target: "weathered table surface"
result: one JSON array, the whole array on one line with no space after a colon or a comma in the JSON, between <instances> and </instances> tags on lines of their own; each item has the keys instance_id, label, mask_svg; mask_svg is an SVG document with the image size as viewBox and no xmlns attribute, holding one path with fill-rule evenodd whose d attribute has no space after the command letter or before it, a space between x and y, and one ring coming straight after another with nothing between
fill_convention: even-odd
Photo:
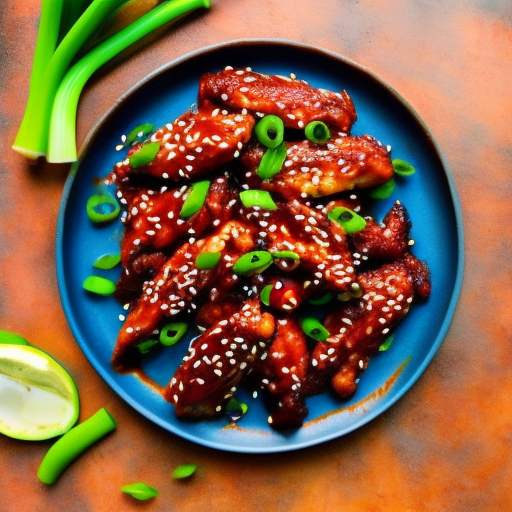
<instances>
[{"instance_id":1,"label":"weathered table surface","mask_svg":"<svg viewBox=\"0 0 512 512\"><path fill-rule=\"evenodd\" d=\"M92 80L85 88L77 113L79 145L106 109L143 76L176 57L209 44L245 37L277 37L308 43L342 54L366 66L398 90L421 115L442 147L461 198L465 234L465 277L456 313L444 343L422 377L395 406L359 430L323 445L285 454L245 455L226 453L192 444L153 425L114 394L87 361L74 340L61 307L55 273L55 240L57 213L68 165L31 165L10 149L23 113L40 12L40 0L2 0L0 7L0 108L2 131L0 158L0 329L15 331L56 356L70 370L81 392L81 419L106 406L119 422L118 430L73 464L56 484L48 488L36 478L37 467L52 441L30 443L0 437L0 509L6 511L81 510L244 510L295 511L320 510L371 511L512 511L512 409L509 396L512 392L512 293L507 279L511 278L512 202L512 132L509 119L512 111L512 11L507 0L395 1L212 0L212 9L173 26ZM161 490L157 498L142 505L119 491L120 485L141 479ZM196 462L200 468L191 481L177 482L169 478L173 467L186 462Z\"/></svg>"}]
</instances>

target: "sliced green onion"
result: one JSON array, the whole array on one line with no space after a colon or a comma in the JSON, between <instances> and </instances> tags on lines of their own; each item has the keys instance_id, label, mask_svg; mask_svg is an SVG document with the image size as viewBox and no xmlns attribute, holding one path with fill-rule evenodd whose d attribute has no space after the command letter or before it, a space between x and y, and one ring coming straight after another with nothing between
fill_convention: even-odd
<instances>
[{"instance_id":1,"label":"sliced green onion","mask_svg":"<svg viewBox=\"0 0 512 512\"><path fill-rule=\"evenodd\" d=\"M86 209L88 217L95 223L101 223L110 221L116 218L120 212L121 209L119 204L115 198L109 194L93 194L88 200L86 204Z\"/></svg>"},{"instance_id":2,"label":"sliced green onion","mask_svg":"<svg viewBox=\"0 0 512 512\"><path fill-rule=\"evenodd\" d=\"M238 259L233 267L234 274L245 276L251 276L262 272L272 264L273 260L271 253L264 251L253 251L242 256Z\"/></svg>"},{"instance_id":3,"label":"sliced green onion","mask_svg":"<svg viewBox=\"0 0 512 512\"><path fill-rule=\"evenodd\" d=\"M67 467L80 455L86 450L117 427L117 423L114 418L110 415L106 409L102 408L87 420L76 426L67 432L51 446L42 461L37 474L38 478L45 484L53 484Z\"/></svg>"},{"instance_id":4,"label":"sliced green onion","mask_svg":"<svg viewBox=\"0 0 512 512\"><path fill-rule=\"evenodd\" d=\"M336 222L341 225L346 233L348 234L360 231L365 228L366 222L364 218L360 216L352 210L345 207L340 206L332 209L328 214L328 218Z\"/></svg>"},{"instance_id":5,"label":"sliced green onion","mask_svg":"<svg viewBox=\"0 0 512 512\"><path fill-rule=\"evenodd\" d=\"M197 465L193 464L184 464L175 468L172 474L172 478L175 479L183 479L188 478L193 475L196 471L197 469Z\"/></svg>"},{"instance_id":6,"label":"sliced green onion","mask_svg":"<svg viewBox=\"0 0 512 512\"><path fill-rule=\"evenodd\" d=\"M158 28L176 18L196 8L210 8L210 0L174 0L161 3L132 23L95 47L82 58L67 72L58 89L51 114L51 124L49 128L48 147L48 162L71 162L77 160L76 139L76 117L79 97L85 84L94 72L107 62L131 45ZM30 145L30 133L24 133L23 146ZM94 0L92 5L97 2L107 4L114 0ZM26 126L25 131L30 131L30 126Z\"/></svg>"},{"instance_id":7,"label":"sliced green onion","mask_svg":"<svg viewBox=\"0 0 512 512\"><path fill-rule=\"evenodd\" d=\"M286 145L284 143L274 149L267 149L262 158L258 167L257 172L258 176L264 180L270 180L275 174L279 173L286 159L287 151Z\"/></svg>"},{"instance_id":8,"label":"sliced green onion","mask_svg":"<svg viewBox=\"0 0 512 512\"><path fill-rule=\"evenodd\" d=\"M162 344L166 346L171 346L175 344L183 337L186 332L188 328L188 323L177 323L170 323L164 326L161 331L159 339Z\"/></svg>"},{"instance_id":9,"label":"sliced green onion","mask_svg":"<svg viewBox=\"0 0 512 512\"><path fill-rule=\"evenodd\" d=\"M409 176L415 173L415 169L412 165L405 161L400 159L395 159L393 160L392 161L392 165L395 173L402 176Z\"/></svg>"},{"instance_id":10,"label":"sliced green onion","mask_svg":"<svg viewBox=\"0 0 512 512\"><path fill-rule=\"evenodd\" d=\"M120 263L120 254L104 254L96 259L93 263L93 267L104 270L108 270L113 268Z\"/></svg>"},{"instance_id":11,"label":"sliced green onion","mask_svg":"<svg viewBox=\"0 0 512 512\"><path fill-rule=\"evenodd\" d=\"M313 142L321 144L329 141L331 137L330 131L326 124L321 121L313 121L308 123L305 129L305 134L307 138Z\"/></svg>"},{"instance_id":12,"label":"sliced green onion","mask_svg":"<svg viewBox=\"0 0 512 512\"><path fill-rule=\"evenodd\" d=\"M76 54L116 8L126 0L94 0L71 28L57 47L44 70L44 79L40 80L39 86L31 88L25 115L12 148L30 158L34 159L46 154L48 143L48 130L54 102L59 86L68 68ZM59 133L59 137L64 134Z\"/></svg>"},{"instance_id":13,"label":"sliced green onion","mask_svg":"<svg viewBox=\"0 0 512 512\"><path fill-rule=\"evenodd\" d=\"M385 351L389 349L393 341L393 336L388 336L385 341L380 345L379 350L380 352Z\"/></svg>"},{"instance_id":14,"label":"sliced green onion","mask_svg":"<svg viewBox=\"0 0 512 512\"><path fill-rule=\"evenodd\" d=\"M141 142L150 134L154 131L154 125L149 123L144 123L132 129L128 134L124 142L124 147L130 146L135 142Z\"/></svg>"},{"instance_id":15,"label":"sliced green onion","mask_svg":"<svg viewBox=\"0 0 512 512\"><path fill-rule=\"evenodd\" d=\"M276 259L291 259L296 261L300 261L300 256L296 252L290 251L276 251L271 253L273 258Z\"/></svg>"},{"instance_id":16,"label":"sliced green onion","mask_svg":"<svg viewBox=\"0 0 512 512\"><path fill-rule=\"evenodd\" d=\"M268 191L250 189L240 192L240 198L242 202L245 207L250 207L257 206L269 210L276 210L277 206Z\"/></svg>"},{"instance_id":17,"label":"sliced green onion","mask_svg":"<svg viewBox=\"0 0 512 512\"><path fill-rule=\"evenodd\" d=\"M321 297L317 299L311 299L310 298L309 303L313 305L323 305L327 303L331 300L333 296L332 293L328 292Z\"/></svg>"},{"instance_id":18,"label":"sliced green onion","mask_svg":"<svg viewBox=\"0 0 512 512\"><path fill-rule=\"evenodd\" d=\"M143 501L148 500L157 496L159 492L158 490L142 482L138 482L136 483L128 484L121 487L122 492L130 495L138 500Z\"/></svg>"},{"instance_id":19,"label":"sliced green onion","mask_svg":"<svg viewBox=\"0 0 512 512\"><path fill-rule=\"evenodd\" d=\"M304 318L301 323L302 328L306 335L310 337L319 341L325 341L329 338L330 334L328 330L324 327L318 319L314 318Z\"/></svg>"},{"instance_id":20,"label":"sliced green onion","mask_svg":"<svg viewBox=\"0 0 512 512\"><path fill-rule=\"evenodd\" d=\"M158 344L159 344L159 340L153 339L148 339L136 345L136 346L138 350L141 354L145 354L149 353L154 346Z\"/></svg>"},{"instance_id":21,"label":"sliced green onion","mask_svg":"<svg viewBox=\"0 0 512 512\"><path fill-rule=\"evenodd\" d=\"M106 278L98 276L88 276L83 283L83 288L87 291L96 294L104 296L109 296L113 294L116 290L116 286L114 282Z\"/></svg>"},{"instance_id":22,"label":"sliced green onion","mask_svg":"<svg viewBox=\"0 0 512 512\"><path fill-rule=\"evenodd\" d=\"M160 149L160 143L156 142L149 142L142 145L132 154L128 157L131 168L136 168L147 165L152 162L155 158L157 154Z\"/></svg>"},{"instance_id":23,"label":"sliced green onion","mask_svg":"<svg viewBox=\"0 0 512 512\"><path fill-rule=\"evenodd\" d=\"M0 330L0 344L4 344L27 345L31 345L25 338L18 334L6 331Z\"/></svg>"},{"instance_id":24,"label":"sliced green onion","mask_svg":"<svg viewBox=\"0 0 512 512\"><path fill-rule=\"evenodd\" d=\"M255 132L259 142L269 148L276 148L281 145L284 139L284 123L280 118L274 115L266 115L255 125Z\"/></svg>"},{"instance_id":25,"label":"sliced green onion","mask_svg":"<svg viewBox=\"0 0 512 512\"><path fill-rule=\"evenodd\" d=\"M225 411L230 421L235 422L241 419L245 415L248 410L247 404L240 402L234 397L229 400L226 406Z\"/></svg>"},{"instance_id":26,"label":"sliced green onion","mask_svg":"<svg viewBox=\"0 0 512 512\"><path fill-rule=\"evenodd\" d=\"M267 306L271 305L270 304L270 294L273 288L273 285L269 284L270 285L266 285L261 291L260 294L260 299L263 304Z\"/></svg>"},{"instance_id":27,"label":"sliced green onion","mask_svg":"<svg viewBox=\"0 0 512 512\"><path fill-rule=\"evenodd\" d=\"M202 252L196 257L195 264L197 268L201 270L204 269L210 269L215 267L219 262L221 258L222 254L221 252Z\"/></svg>"},{"instance_id":28,"label":"sliced green onion","mask_svg":"<svg viewBox=\"0 0 512 512\"><path fill-rule=\"evenodd\" d=\"M197 182L193 184L190 192L187 198L184 202L182 208L180 212L180 216L184 218L188 218L201 209L206 199L207 194L210 186L210 181L206 180L206 181Z\"/></svg>"},{"instance_id":29,"label":"sliced green onion","mask_svg":"<svg viewBox=\"0 0 512 512\"><path fill-rule=\"evenodd\" d=\"M393 192L395 188L396 183L393 177L390 180L382 184L375 187L371 188L369 192L369 196L374 199L386 199L390 197Z\"/></svg>"}]
</instances>

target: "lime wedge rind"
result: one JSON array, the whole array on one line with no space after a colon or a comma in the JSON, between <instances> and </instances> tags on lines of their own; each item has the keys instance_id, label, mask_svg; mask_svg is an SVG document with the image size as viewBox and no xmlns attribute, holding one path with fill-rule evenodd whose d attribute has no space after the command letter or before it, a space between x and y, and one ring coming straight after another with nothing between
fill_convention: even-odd
<instances>
[{"instance_id":1,"label":"lime wedge rind","mask_svg":"<svg viewBox=\"0 0 512 512\"><path fill-rule=\"evenodd\" d=\"M69 373L51 357L33 346L0 344L0 432L10 437L25 440L44 440L66 433L76 422L79 414L79 400L77 388Z\"/></svg>"}]
</instances>

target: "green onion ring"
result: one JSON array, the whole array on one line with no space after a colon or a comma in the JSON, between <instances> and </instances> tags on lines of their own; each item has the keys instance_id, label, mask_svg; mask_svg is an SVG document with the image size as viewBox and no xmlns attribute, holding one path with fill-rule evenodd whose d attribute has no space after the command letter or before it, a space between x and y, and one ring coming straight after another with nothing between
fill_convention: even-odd
<instances>
[{"instance_id":1,"label":"green onion ring","mask_svg":"<svg viewBox=\"0 0 512 512\"><path fill-rule=\"evenodd\" d=\"M264 251L254 251L245 254L238 259L233 267L234 274L245 276L251 276L262 272L272 264L273 260L271 253Z\"/></svg>"},{"instance_id":2,"label":"green onion ring","mask_svg":"<svg viewBox=\"0 0 512 512\"><path fill-rule=\"evenodd\" d=\"M318 319L314 318L304 318L301 323L302 328L306 335L310 337L319 341L325 341L329 338L330 334L328 330L324 327Z\"/></svg>"},{"instance_id":3,"label":"green onion ring","mask_svg":"<svg viewBox=\"0 0 512 512\"><path fill-rule=\"evenodd\" d=\"M325 143L329 141L331 137L330 131L326 124L321 121L313 121L308 123L305 129L305 134L307 138L313 142L320 144Z\"/></svg>"},{"instance_id":4,"label":"green onion ring","mask_svg":"<svg viewBox=\"0 0 512 512\"><path fill-rule=\"evenodd\" d=\"M284 123L280 118L274 115L266 115L255 125L255 132L259 142L269 148L276 148L284 141Z\"/></svg>"},{"instance_id":5,"label":"green onion ring","mask_svg":"<svg viewBox=\"0 0 512 512\"><path fill-rule=\"evenodd\" d=\"M95 194L90 196L86 204L86 209L88 217L95 223L101 223L111 221L117 217L121 209L119 204L115 198L109 194Z\"/></svg>"},{"instance_id":6,"label":"green onion ring","mask_svg":"<svg viewBox=\"0 0 512 512\"><path fill-rule=\"evenodd\" d=\"M328 218L333 221L341 225L345 232L345 233L349 234L360 231L365 228L366 222L364 218L360 216L351 209L344 207L340 206L332 209L328 214Z\"/></svg>"},{"instance_id":7,"label":"green onion ring","mask_svg":"<svg viewBox=\"0 0 512 512\"><path fill-rule=\"evenodd\" d=\"M171 346L178 342L182 338L186 332L188 328L188 324L184 323L169 323L162 328L159 338L161 343L166 346Z\"/></svg>"}]
</instances>

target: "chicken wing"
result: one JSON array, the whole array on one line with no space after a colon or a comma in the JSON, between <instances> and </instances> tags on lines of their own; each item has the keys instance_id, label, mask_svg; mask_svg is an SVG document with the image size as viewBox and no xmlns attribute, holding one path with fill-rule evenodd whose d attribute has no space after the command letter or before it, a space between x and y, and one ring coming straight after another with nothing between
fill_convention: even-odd
<instances>
[{"instance_id":1,"label":"chicken wing","mask_svg":"<svg viewBox=\"0 0 512 512\"><path fill-rule=\"evenodd\" d=\"M206 74L202 76L199 87L199 109L213 104L225 106L231 109L241 110L245 109L252 113L262 115L272 114L281 118L287 127L291 128L302 129L311 121L324 121L333 131L348 133L357 116L353 102L345 90L340 93L312 87L302 80L275 75L269 75L257 73L249 69L234 69L229 67L215 74Z\"/></svg>"},{"instance_id":2,"label":"chicken wing","mask_svg":"<svg viewBox=\"0 0 512 512\"><path fill-rule=\"evenodd\" d=\"M142 144L135 144L128 152L128 156L123 160L117 163L106 181L110 183L118 182L129 178L133 174L143 174L154 177L173 180L193 179L205 175L237 157L244 145L251 137L254 120L252 116L243 113L225 114L217 109L211 109L207 111L187 112L178 118L174 123L165 125L151 136L150 141L159 143L160 147L154 159L148 164L133 167L130 162L130 157L139 150Z\"/></svg>"},{"instance_id":3,"label":"chicken wing","mask_svg":"<svg viewBox=\"0 0 512 512\"><path fill-rule=\"evenodd\" d=\"M257 175L257 170L264 153L264 148L256 144L243 153L241 162L244 168L246 182L251 187L277 192L287 199L294 199L327 196L356 188L365 188L378 185L388 181L393 177L394 171L388 151L378 140L370 136L340 136L323 146L307 140L299 142L286 142L287 154L281 170L269 180L263 180Z\"/></svg>"},{"instance_id":4,"label":"chicken wing","mask_svg":"<svg viewBox=\"0 0 512 512\"><path fill-rule=\"evenodd\" d=\"M230 317L218 322L193 341L186 356L171 380L164 396L170 402L176 406L177 417L204 419L220 413L227 402L233 395L239 384L266 350L274 334L275 324L273 316L268 313L261 313L258 299L244 304L242 308Z\"/></svg>"}]
</instances>

